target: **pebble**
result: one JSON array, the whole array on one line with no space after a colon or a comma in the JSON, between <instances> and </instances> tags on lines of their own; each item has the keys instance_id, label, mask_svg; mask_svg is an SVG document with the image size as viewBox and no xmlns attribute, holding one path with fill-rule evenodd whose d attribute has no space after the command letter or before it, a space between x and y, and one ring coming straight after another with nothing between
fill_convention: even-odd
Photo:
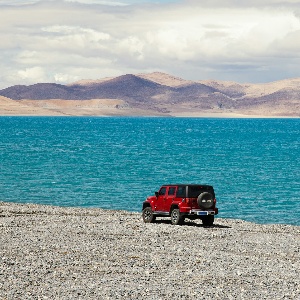
<instances>
[{"instance_id":1,"label":"pebble","mask_svg":"<svg viewBox=\"0 0 300 300\"><path fill-rule=\"evenodd\" d=\"M300 227L288 225L261 225L240 220L216 218L214 226L204 227L200 221L187 221L183 226L173 226L168 219L161 219L152 224L143 223L140 213L99 209L67 208L41 205L0 202L0 299L154 299L294 299L300 299L300 282L299 278L300 262Z\"/></svg>"}]
</instances>

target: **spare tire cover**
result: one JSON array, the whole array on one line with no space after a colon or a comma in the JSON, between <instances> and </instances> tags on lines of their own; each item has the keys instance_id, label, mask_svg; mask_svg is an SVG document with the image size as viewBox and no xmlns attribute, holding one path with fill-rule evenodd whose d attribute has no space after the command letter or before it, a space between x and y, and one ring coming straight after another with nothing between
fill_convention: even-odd
<instances>
[{"instance_id":1,"label":"spare tire cover","mask_svg":"<svg viewBox=\"0 0 300 300\"><path fill-rule=\"evenodd\" d=\"M203 209L207 209L212 208L214 204L214 200L212 194L208 192L204 192L200 194L197 199L198 206Z\"/></svg>"}]
</instances>

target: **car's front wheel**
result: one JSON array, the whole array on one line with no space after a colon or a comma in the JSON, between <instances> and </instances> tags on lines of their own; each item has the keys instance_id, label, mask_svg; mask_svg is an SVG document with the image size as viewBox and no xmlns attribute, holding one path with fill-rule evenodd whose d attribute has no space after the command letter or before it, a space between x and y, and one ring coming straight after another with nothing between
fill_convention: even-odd
<instances>
[{"instance_id":1,"label":"car's front wheel","mask_svg":"<svg viewBox=\"0 0 300 300\"><path fill-rule=\"evenodd\" d=\"M143 219L145 223L153 223L155 221L155 217L151 208L152 207L147 207L143 209L142 214Z\"/></svg>"},{"instance_id":2,"label":"car's front wheel","mask_svg":"<svg viewBox=\"0 0 300 300\"><path fill-rule=\"evenodd\" d=\"M179 209L173 209L171 212L171 221L172 225L182 225L184 222L184 218L180 213Z\"/></svg>"}]
</instances>

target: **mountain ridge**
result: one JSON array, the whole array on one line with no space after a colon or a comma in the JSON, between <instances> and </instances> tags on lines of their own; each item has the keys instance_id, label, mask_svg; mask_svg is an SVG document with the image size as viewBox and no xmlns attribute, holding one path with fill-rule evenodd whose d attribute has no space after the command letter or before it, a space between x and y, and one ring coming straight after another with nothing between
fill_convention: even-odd
<instances>
[{"instance_id":1,"label":"mountain ridge","mask_svg":"<svg viewBox=\"0 0 300 300\"><path fill-rule=\"evenodd\" d=\"M239 116L300 117L300 78L285 79L280 81L259 84L243 83L215 80L202 80L194 81L159 72L144 74L127 74L119 76L94 80L82 80L66 85L54 83L38 83L31 85L16 85L0 90L0 104L3 97L34 107L47 108L50 114L77 115L143 115L190 116L203 116L213 115L217 116L234 115ZM0 115L8 114L10 102L5 101L8 109L2 110L6 105L2 103ZM71 109L70 105L66 105L64 101L75 101L77 106ZM106 107L100 107L104 102ZM80 101L85 101L82 106ZM92 101L96 99L104 101ZM84 106L86 110L79 108Z\"/></svg>"}]
</instances>

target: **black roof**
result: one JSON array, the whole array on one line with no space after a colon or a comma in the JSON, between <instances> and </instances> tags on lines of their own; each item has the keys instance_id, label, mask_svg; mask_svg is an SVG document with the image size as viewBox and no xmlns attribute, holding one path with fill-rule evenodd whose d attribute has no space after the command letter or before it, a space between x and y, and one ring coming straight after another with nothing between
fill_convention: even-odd
<instances>
[{"instance_id":1,"label":"black roof","mask_svg":"<svg viewBox=\"0 0 300 300\"><path fill-rule=\"evenodd\" d=\"M209 187L213 188L212 187L211 185L201 184L164 184L161 186L198 186L205 187Z\"/></svg>"}]
</instances>

